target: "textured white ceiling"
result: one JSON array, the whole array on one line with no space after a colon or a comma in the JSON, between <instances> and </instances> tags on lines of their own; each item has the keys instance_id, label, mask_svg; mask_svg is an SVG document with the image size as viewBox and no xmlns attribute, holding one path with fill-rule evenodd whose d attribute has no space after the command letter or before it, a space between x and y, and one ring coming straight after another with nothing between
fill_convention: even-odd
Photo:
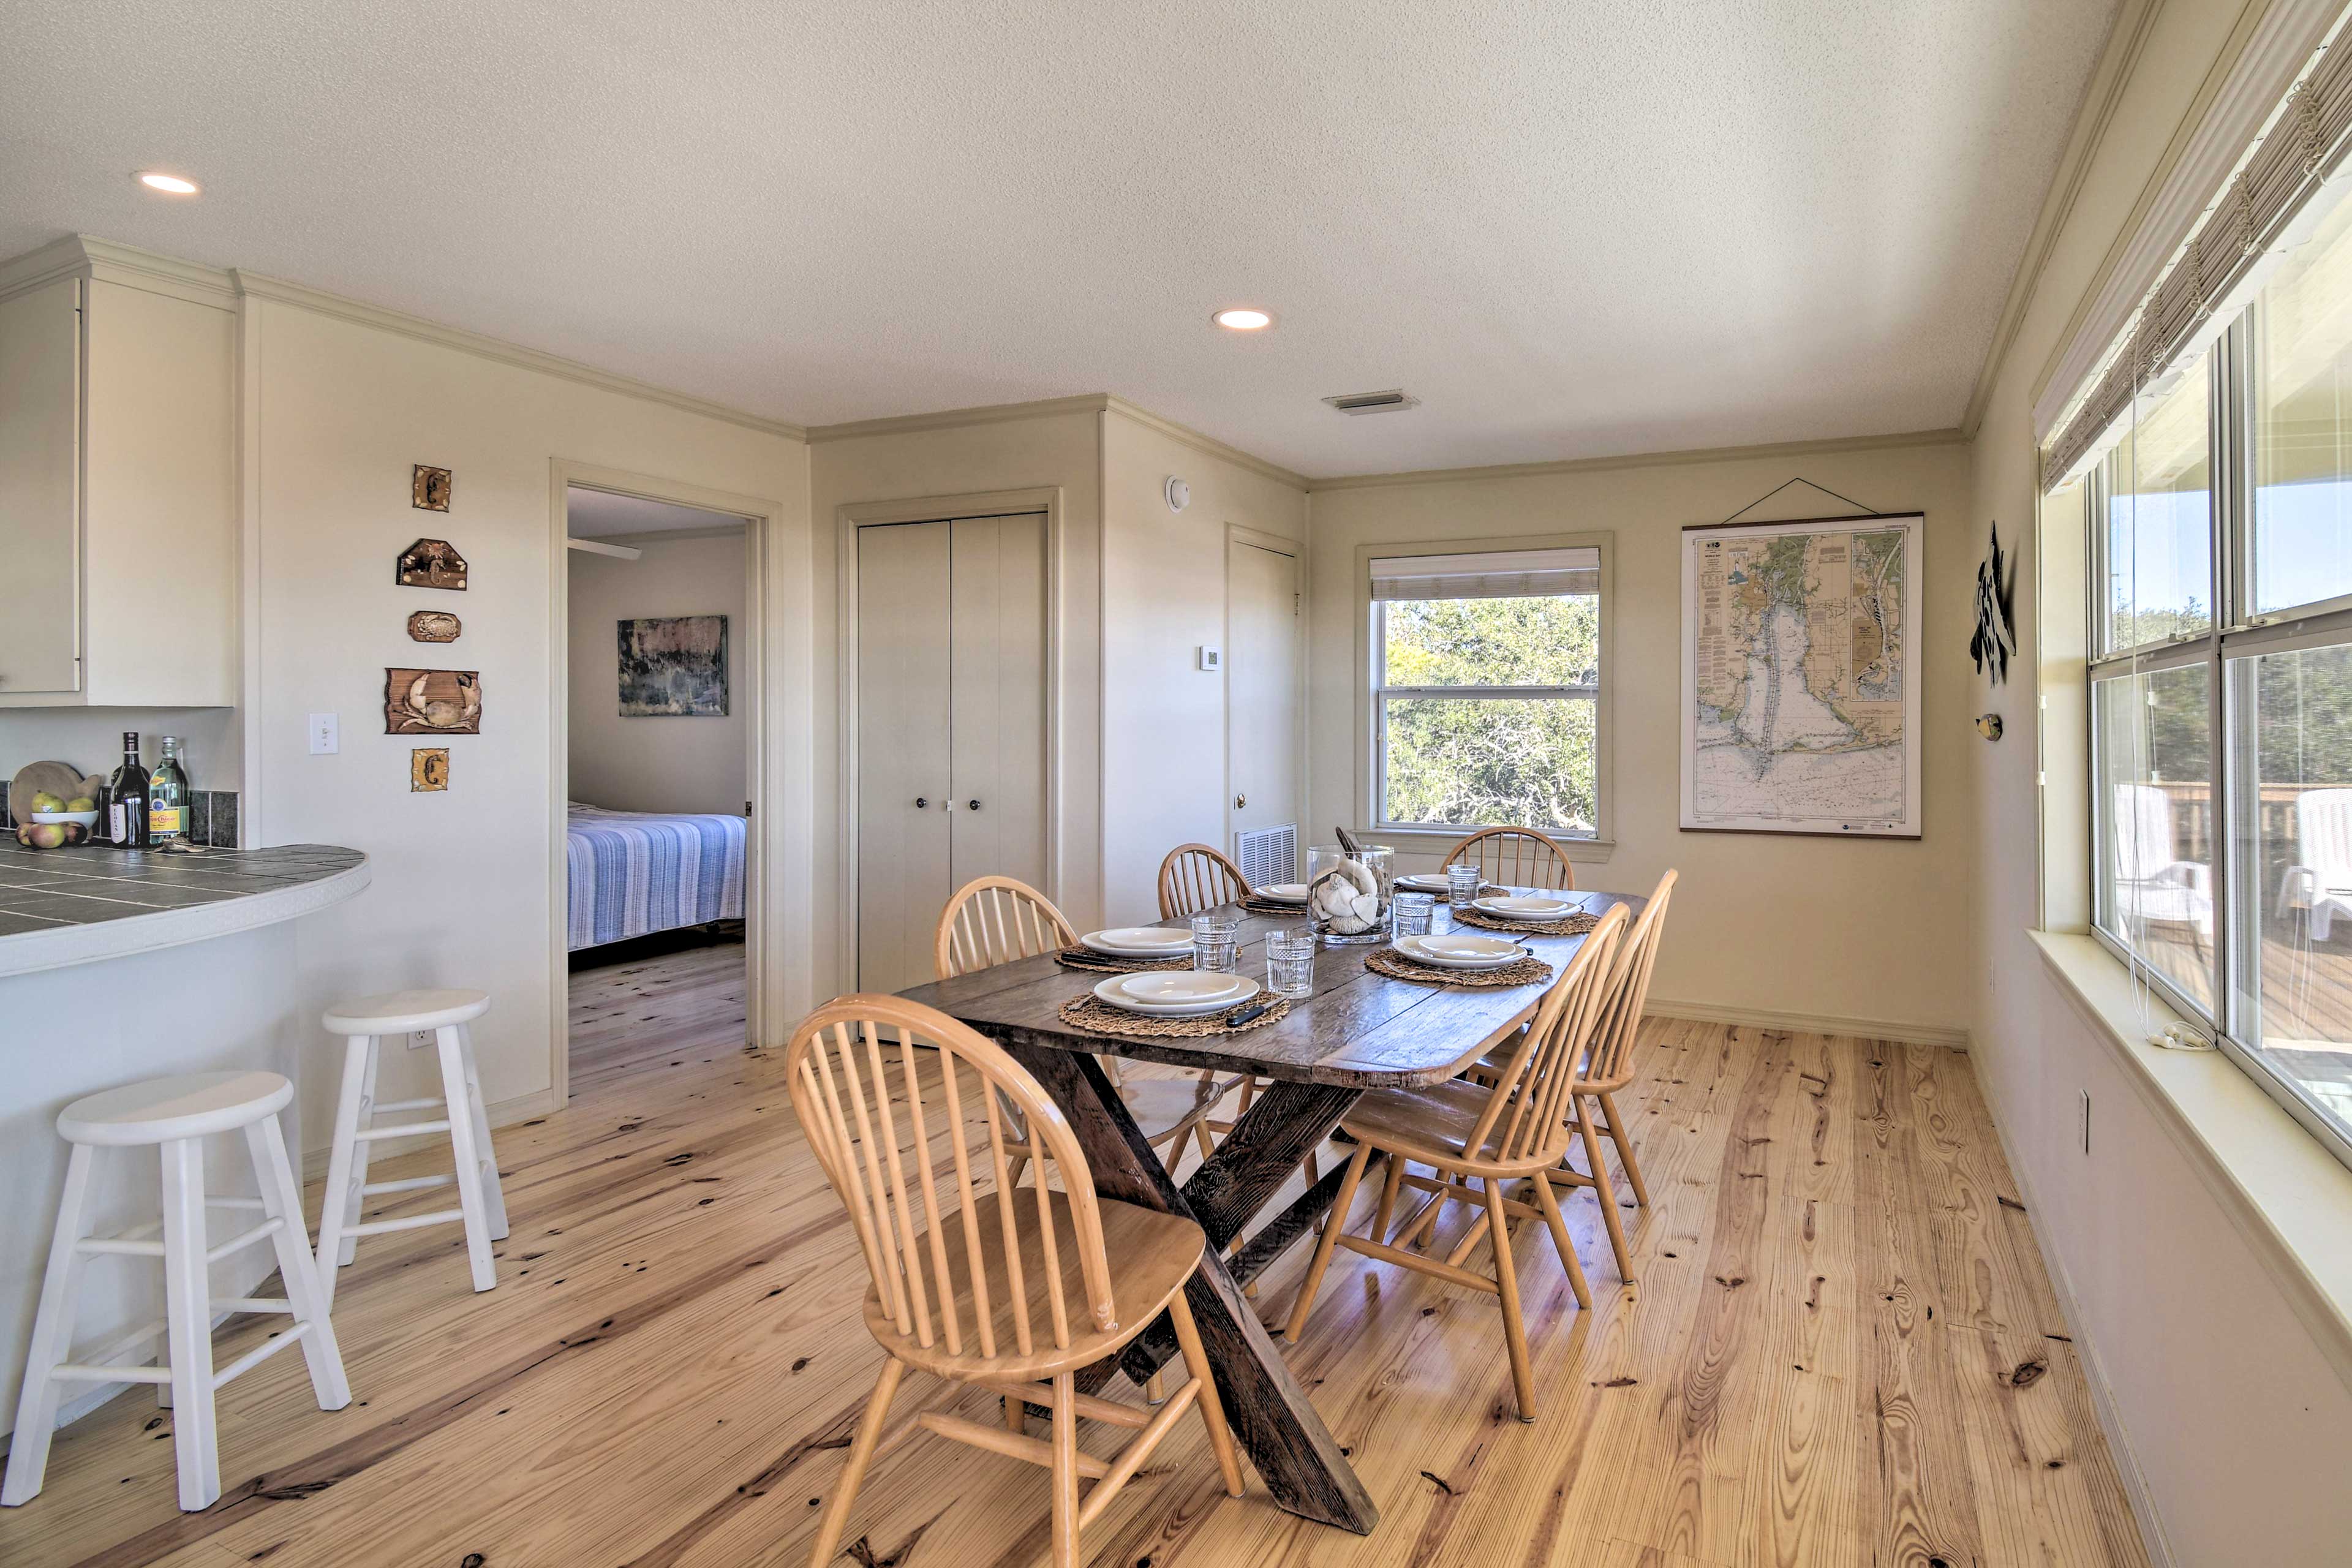
<instances>
[{"instance_id":1,"label":"textured white ceiling","mask_svg":"<svg viewBox=\"0 0 2352 1568\"><path fill-rule=\"evenodd\" d=\"M78 231L274 275L503 338L763 414L808 424L1106 390L1314 476L1934 428L1958 422L2112 13L2115 0L1422 0L775 4L769 0L413 0L398 5L317 5L299 0L0 0L0 257ZM1412 412L1348 419L1318 398L1399 385L1423 399ZM1210 310L1237 301L1272 308L1280 324L1253 339L1211 330ZM160 165L204 182L195 202L149 196L128 175Z\"/></svg>"},{"instance_id":2,"label":"textured white ceiling","mask_svg":"<svg viewBox=\"0 0 2352 1568\"><path fill-rule=\"evenodd\" d=\"M573 486L567 490L567 532L576 538L604 538L631 534L719 528L742 524L745 520L739 515Z\"/></svg>"}]
</instances>

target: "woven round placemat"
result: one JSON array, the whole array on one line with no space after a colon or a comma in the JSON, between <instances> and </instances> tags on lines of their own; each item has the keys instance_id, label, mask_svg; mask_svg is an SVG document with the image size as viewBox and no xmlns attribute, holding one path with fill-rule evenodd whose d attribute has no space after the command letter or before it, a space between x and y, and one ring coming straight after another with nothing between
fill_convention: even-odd
<instances>
[{"instance_id":1,"label":"woven round placemat","mask_svg":"<svg viewBox=\"0 0 2352 1568\"><path fill-rule=\"evenodd\" d=\"M1276 918L1294 917L1303 921L1309 919L1308 906L1304 902L1288 902L1251 897L1241 900L1241 907L1248 913Z\"/></svg>"},{"instance_id":2,"label":"woven round placemat","mask_svg":"<svg viewBox=\"0 0 2352 1568\"><path fill-rule=\"evenodd\" d=\"M1061 948L1055 954L1057 962L1065 967L1097 972L1116 973L1190 969L1193 965L1190 952L1171 958L1153 959L1108 954L1081 946Z\"/></svg>"},{"instance_id":3,"label":"woven round placemat","mask_svg":"<svg viewBox=\"0 0 2352 1568\"><path fill-rule=\"evenodd\" d=\"M1516 986L1549 982L1554 972L1550 965L1529 955L1506 965L1487 970L1460 970L1420 963L1390 948L1379 948L1366 954L1364 961L1367 969L1387 976L1415 983L1476 988Z\"/></svg>"},{"instance_id":4,"label":"woven round placemat","mask_svg":"<svg viewBox=\"0 0 2352 1568\"><path fill-rule=\"evenodd\" d=\"M1277 998L1264 1013L1237 1027L1227 1026L1222 1020L1234 1009L1192 1017L1151 1017L1114 1007L1089 994L1064 1003L1058 1010L1062 1018L1075 1027L1087 1032L1163 1037L1199 1037L1247 1032L1279 1021L1290 1009L1290 1000Z\"/></svg>"},{"instance_id":5,"label":"woven round placemat","mask_svg":"<svg viewBox=\"0 0 2352 1568\"><path fill-rule=\"evenodd\" d=\"M1496 917L1474 909L1457 909L1451 917L1457 922L1495 931L1521 934L1575 935L1588 933L1598 926L1600 916L1587 912L1581 912L1548 921L1519 921Z\"/></svg>"}]
</instances>

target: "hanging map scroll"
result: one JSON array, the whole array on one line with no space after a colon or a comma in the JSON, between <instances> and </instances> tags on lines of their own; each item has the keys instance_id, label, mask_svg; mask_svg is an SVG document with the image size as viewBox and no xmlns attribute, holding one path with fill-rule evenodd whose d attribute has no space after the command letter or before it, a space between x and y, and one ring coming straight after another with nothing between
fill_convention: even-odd
<instances>
[{"instance_id":1,"label":"hanging map scroll","mask_svg":"<svg viewBox=\"0 0 2352 1568\"><path fill-rule=\"evenodd\" d=\"M1824 834L1843 837L1920 837L1920 683L1918 627L1923 514L1910 513L1689 528L1683 534L1683 682L1680 824L1685 829Z\"/></svg>"}]
</instances>

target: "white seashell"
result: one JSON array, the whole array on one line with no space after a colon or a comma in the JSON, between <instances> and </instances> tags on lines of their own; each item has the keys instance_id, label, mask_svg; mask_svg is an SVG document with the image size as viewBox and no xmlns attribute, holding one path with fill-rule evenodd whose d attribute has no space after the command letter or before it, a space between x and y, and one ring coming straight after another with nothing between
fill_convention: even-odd
<instances>
[{"instance_id":1,"label":"white seashell","mask_svg":"<svg viewBox=\"0 0 2352 1568\"><path fill-rule=\"evenodd\" d=\"M1310 914L1344 935L1367 931L1378 923L1380 910L1376 879L1368 867L1353 861L1339 863L1318 879L1309 890Z\"/></svg>"}]
</instances>

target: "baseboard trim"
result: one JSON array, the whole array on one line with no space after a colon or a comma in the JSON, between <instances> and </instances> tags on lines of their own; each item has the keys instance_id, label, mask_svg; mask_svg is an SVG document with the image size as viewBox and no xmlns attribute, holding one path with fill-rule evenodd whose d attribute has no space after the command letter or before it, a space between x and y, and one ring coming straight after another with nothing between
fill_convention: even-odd
<instances>
[{"instance_id":1,"label":"baseboard trim","mask_svg":"<svg viewBox=\"0 0 2352 1568\"><path fill-rule=\"evenodd\" d=\"M2085 1376L2095 1415L2116 1464L2117 1474L2153 1568L2178 1568L2179 1563L2156 1507L2149 1484L2118 1413L2096 1342L2085 1331L2068 1268L2033 1217L2042 1212L2024 1163L2018 1157L1998 1111L1979 1062L1969 1063L2011 1175L2026 1207L2026 1220Z\"/></svg>"},{"instance_id":2,"label":"baseboard trim","mask_svg":"<svg viewBox=\"0 0 2352 1568\"><path fill-rule=\"evenodd\" d=\"M1835 1035L1966 1050L1969 1042L1967 1029L1926 1024L1824 1014L1811 1014L1723 1005L1710 1003L1663 999L1652 995L1644 1011L1649 1016L1800 1033Z\"/></svg>"},{"instance_id":3,"label":"baseboard trim","mask_svg":"<svg viewBox=\"0 0 2352 1568\"><path fill-rule=\"evenodd\" d=\"M553 1089L543 1089L529 1094L490 1103L485 1108L493 1131L551 1112L559 1107ZM305 1186L324 1181L331 1152L331 1128L328 1145L306 1151L302 1158L301 1179ZM445 1142L439 1135L427 1135L417 1138L384 1141L374 1145L373 1157L389 1157Z\"/></svg>"}]
</instances>

